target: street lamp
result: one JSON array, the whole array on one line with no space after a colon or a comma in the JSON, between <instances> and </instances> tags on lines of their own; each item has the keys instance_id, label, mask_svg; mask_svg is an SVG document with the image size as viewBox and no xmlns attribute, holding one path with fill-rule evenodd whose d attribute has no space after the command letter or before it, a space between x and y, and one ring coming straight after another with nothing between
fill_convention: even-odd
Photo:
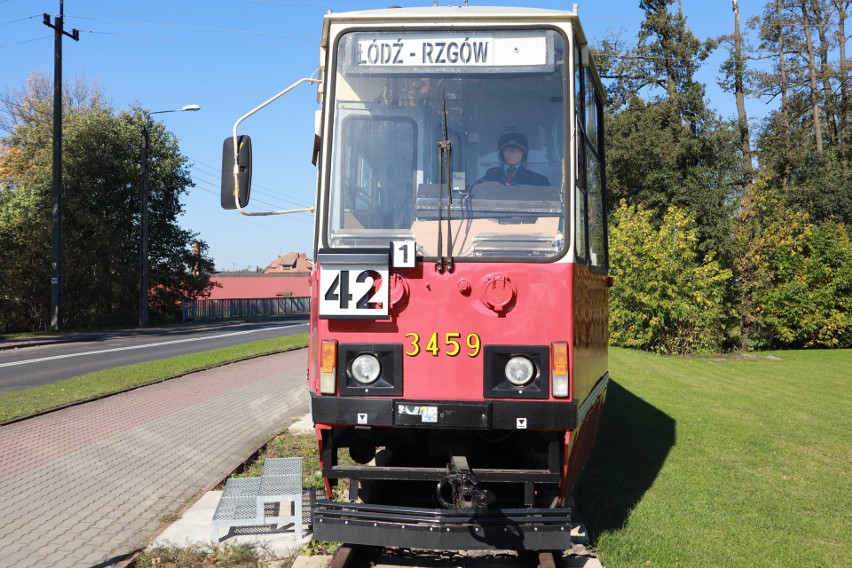
<instances>
[{"instance_id":1,"label":"street lamp","mask_svg":"<svg viewBox=\"0 0 852 568\"><path fill-rule=\"evenodd\" d=\"M142 147L141 170L142 181L141 186L140 212L141 220L141 244L140 259L141 269L140 288L139 327L147 327L149 323L149 277L148 240L148 203L149 199L148 176L148 162L149 142L148 121L146 116L142 129ZM175 109L151 112L147 115L161 114L174 112L197 111L202 107L192 104Z\"/></svg>"}]
</instances>

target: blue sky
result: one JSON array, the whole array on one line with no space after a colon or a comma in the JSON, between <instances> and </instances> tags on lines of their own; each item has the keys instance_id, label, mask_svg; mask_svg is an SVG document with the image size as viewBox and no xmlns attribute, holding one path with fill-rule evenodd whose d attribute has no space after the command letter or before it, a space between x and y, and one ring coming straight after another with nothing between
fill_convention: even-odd
<instances>
[{"instance_id":1,"label":"blue sky","mask_svg":"<svg viewBox=\"0 0 852 568\"><path fill-rule=\"evenodd\" d=\"M182 153L190 159L192 176L196 184L184 199L183 227L198 233L209 245L218 270L263 267L280 254L295 251L312 254L313 218L308 214L253 218L219 208L219 190L222 142L239 116L300 78L309 76L318 66L322 17L329 9L336 12L399 6L432 6L432 0L344 0L333 2L282 0L64 0L65 26L80 30L80 42L63 39L64 78L99 82L116 109L123 110L136 101L151 111L174 109L189 104L201 105L200 112L163 114L157 116L179 139ZM315 190L315 170L310 162L313 139L313 111L318 108L315 87L304 84L267 110L245 122L239 131L252 135L255 158L251 210L312 206ZM59 15L59 0L0 0L0 91L20 87L32 71L53 75L53 31L42 23L42 14ZM624 30L625 37L633 38L643 16L638 0L579 1L581 22L592 44L611 31ZM732 32L734 26L730 0L682 0L691 30L702 39ZM723 116L734 116L733 97L720 91L714 83L725 54L720 50L711 56L698 78L707 83L710 102ZM501 5L570 10L572 0L470 0L472 5ZM763 0L740 0L742 21L760 12ZM750 115L762 114L763 102L748 101ZM462 5L464 0L440 0L440 5Z\"/></svg>"}]
</instances>

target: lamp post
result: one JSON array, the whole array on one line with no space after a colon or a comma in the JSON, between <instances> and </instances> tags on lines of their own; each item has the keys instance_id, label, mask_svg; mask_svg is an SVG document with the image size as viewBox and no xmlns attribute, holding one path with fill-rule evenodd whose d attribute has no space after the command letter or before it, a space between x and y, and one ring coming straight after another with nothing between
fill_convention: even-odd
<instances>
[{"instance_id":1,"label":"lamp post","mask_svg":"<svg viewBox=\"0 0 852 568\"><path fill-rule=\"evenodd\" d=\"M148 178L149 174L148 169L149 137L147 116L142 128L141 189L141 196L140 201L141 233L140 262L141 266L140 289L139 320L139 327L147 327L149 323L149 288L148 227L148 205L149 197ZM197 111L202 107L198 105L187 105L182 108L151 112L147 115L161 114L174 112Z\"/></svg>"}]
</instances>

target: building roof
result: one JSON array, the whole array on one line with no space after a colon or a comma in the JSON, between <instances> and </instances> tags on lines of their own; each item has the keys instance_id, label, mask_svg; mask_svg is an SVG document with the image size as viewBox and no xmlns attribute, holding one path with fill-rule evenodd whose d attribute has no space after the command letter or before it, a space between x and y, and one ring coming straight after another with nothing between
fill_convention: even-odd
<instances>
[{"instance_id":1,"label":"building roof","mask_svg":"<svg viewBox=\"0 0 852 568\"><path fill-rule=\"evenodd\" d=\"M211 276L211 280L218 285L211 290L209 299L244 299L284 297L288 296L297 297L310 297L310 273L300 272L279 274L235 273L216 273Z\"/></svg>"},{"instance_id":2,"label":"building roof","mask_svg":"<svg viewBox=\"0 0 852 568\"><path fill-rule=\"evenodd\" d=\"M264 273L304 272L308 273L312 270L313 262L307 258L305 253L290 252L284 255L279 256L274 260L264 269Z\"/></svg>"}]
</instances>

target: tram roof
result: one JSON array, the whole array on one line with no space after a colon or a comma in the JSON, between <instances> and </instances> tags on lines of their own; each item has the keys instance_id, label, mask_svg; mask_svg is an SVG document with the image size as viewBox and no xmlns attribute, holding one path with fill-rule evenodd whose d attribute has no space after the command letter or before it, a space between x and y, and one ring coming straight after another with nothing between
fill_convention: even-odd
<instances>
[{"instance_id":1,"label":"tram roof","mask_svg":"<svg viewBox=\"0 0 852 568\"><path fill-rule=\"evenodd\" d=\"M447 6L402 7L343 12L329 12L324 16L321 40L321 50L327 50L331 23L367 24L396 23L415 26L424 23L454 22L474 20L517 23L528 22L542 23L547 21L558 22L572 21L582 44L588 42L579 20L579 5L573 4L573 11L522 7L472 6ZM600 82L595 65L592 63L591 68L598 82Z\"/></svg>"},{"instance_id":2,"label":"tram roof","mask_svg":"<svg viewBox=\"0 0 852 568\"><path fill-rule=\"evenodd\" d=\"M329 12L324 17L322 45L327 46L329 27L332 23L409 23L414 24L432 22L458 21L471 19L513 22L544 21L577 21L578 13L576 5L574 11L519 7L467 6L438 6L380 9L345 12ZM586 40L581 29L580 36Z\"/></svg>"}]
</instances>

